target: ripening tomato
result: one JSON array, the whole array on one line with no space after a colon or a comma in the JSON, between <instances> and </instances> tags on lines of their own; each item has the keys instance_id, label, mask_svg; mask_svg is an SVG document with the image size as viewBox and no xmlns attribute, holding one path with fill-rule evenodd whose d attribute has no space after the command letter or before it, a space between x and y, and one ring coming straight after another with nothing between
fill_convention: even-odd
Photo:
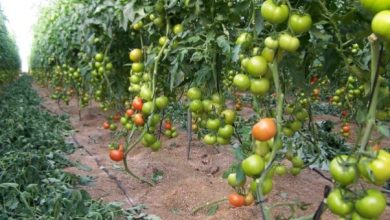
<instances>
[{"instance_id":1,"label":"ripening tomato","mask_svg":"<svg viewBox=\"0 0 390 220\"><path fill-rule=\"evenodd\" d=\"M228 198L230 204L235 207L240 207L244 205L245 203L245 198L241 195L240 195L237 193L233 193L229 195Z\"/></svg>"},{"instance_id":2,"label":"ripening tomato","mask_svg":"<svg viewBox=\"0 0 390 220\"><path fill-rule=\"evenodd\" d=\"M245 197L245 206L249 206L249 205L253 204L255 198L254 197L252 192L250 190Z\"/></svg>"},{"instance_id":3,"label":"ripening tomato","mask_svg":"<svg viewBox=\"0 0 390 220\"><path fill-rule=\"evenodd\" d=\"M133 116L133 120L135 124L135 125L140 126L144 125L144 119L142 114L140 113L138 113Z\"/></svg>"},{"instance_id":4,"label":"ripening tomato","mask_svg":"<svg viewBox=\"0 0 390 220\"><path fill-rule=\"evenodd\" d=\"M103 124L103 128L105 129L109 129L110 127L110 126L109 122L105 121Z\"/></svg>"},{"instance_id":5,"label":"ripening tomato","mask_svg":"<svg viewBox=\"0 0 390 220\"><path fill-rule=\"evenodd\" d=\"M302 15L302 16L298 14L292 14L289 19L289 26L293 33L296 34L301 34L306 32L311 28L312 24L312 20L310 15L308 14Z\"/></svg>"},{"instance_id":6,"label":"ripening tomato","mask_svg":"<svg viewBox=\"0 0 390 220\"><path fill-rule=\"evenodd\" d=\"M373 33L374 33L379 36L384 38L386 41L390 41L390 10L385 10L376 14L373 19L371 25Z\"/></svg>"},{"instance_id":7,"label":"ripening tomato","mask_svg":"<svg viewBox=\"0 0 390 220\"><path fill-rule=\"evenodd\" d=\"M274 137L275 136L277 131L276 124L273 118L263 118L253 126L252 131L252 136L256 139L254 140L262 141L266 141Z\"/></svg>"},{"instance_id":8,"label":"ripening tomato","mask_svg":"<svg viewBox=\"0 0 390 220\"><path fill-rule=\"evenodd\" d=\"M267 0L262 4L261 9L261 14L264 18L264 19L273 24L278 24L282 23L286 21L289 15L289 9L287 5L286 4L276 5L274 1L275 0Z\"/></svg>"},{"instance_id":9,"label":"ripening tomato","mask_svg":"<svg viewBox=\"0 0 390 220\"><path fill-rule=\"evenodd\" d=\"M114 149L115 150L110 150L110 151L109 155L112 160L115 161L120 161L122 160L124 155L123 151Z\"/></svg>"},{"instance_id":10,"label":"ripening tomato","mask_svg":"<svg viewBox=\"0 0 390 220\"><path fill-rule=\"evenodd\" d=\"M134 110L132 109L128 109L126 110L126 114L129 118L130 117L134 114ZM142 109L142 108L141 107L141 109Z\"/></svg>"},{"instance_id":11,"label":"ripening tomato","mask_svg":"<svg viewBox=\"0 0 390 220\"><path fill-rule=\"evenodd\" d=\"M134 99L132 103L133 108L136 110L140 111L142 110L143 102L141 98L137 97L135 98Z\"/></svg>"},{"instance_id":12,"label":"ripening tomato","mask_svg":"<svg viewBox=\"0 0 390 220\"><path fill-rule=\"evenodd\" d=\"M141 49L135 48L137 49L133 49L129 54L129 57L131 61L135 63L140 63L138 62L142 61L143 57L143 54Z\"/></svg>"}]
</instances>

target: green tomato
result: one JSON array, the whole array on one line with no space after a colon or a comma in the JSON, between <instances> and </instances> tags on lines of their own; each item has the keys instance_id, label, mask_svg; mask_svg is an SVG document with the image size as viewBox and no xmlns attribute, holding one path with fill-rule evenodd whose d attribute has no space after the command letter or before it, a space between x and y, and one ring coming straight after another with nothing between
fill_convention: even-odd
<instances>
[{"instance_id":1,"label":"green tomato","mask_svg":"<svg viewBox=\"0 0 390 220\"><path fill-rule=\"evenodd\" d=\"M217 118L215 119L208 119L206 125L207 129L213 130L216 131L218 130L221 124L221 121Z\"/></svg>"},{"instance_id":2,"label":"green tomato","mask_svg":"<svg viewBox=\"0 0 390 220\"><path fill-rule=\"evenodd\" d=\"M233 134L234 133L234 129L232 125L228 124L227 124L224 126L219 128L218 131L218 136L222 137L223 138L229 139Z\"/></svg>"},{"instance_id":3,"label":"green tomato","mask_svg":"<svg viewBox=\"0 0 390 220\"><path fill-rule=\"evenodd\" d=\"M230 173L227 179L229 185L233 187L239 187L244 185L246 181L246 177L244 176L243 180L237 181L237 177L236 173Z\"/></svg>"},{"instance_id":4,"label":"green tomato","mask_svg":"<svg viewBox=\"0 0 390 220\"><path fill-rule=\"evenodd\" d=\"M357 178L356 161L354 158L350 157L347 155L340 155L336 157L330 162L329 169L330 173L333 179L340 184L344 186L346 186L356 181Z\"/></svg>"},{"instance_id":5,"label":"green tomato","mask_svg":"<svg viewBox=\"0 0 390 220\"><path fill-rule=\"evenodd\" d=\"M272 178L265 178L261 186L262 186L261 190L263 195L267 195L268 193L272 191L273 185L273 183ZM253 195L256 195L257 187L259 183L259 179L255 179L257 180L252 181L250 187L251 190Z\"/></svg>"},{"instance_id":6,"label":"green tomato","mask_svg":"<svg viewBox=\"0 0 390 220\"><path fill-rule=\"evenodd\" d=\"M304 166L304 162L303 161L300 157L296 156L294 157L293 157L291 161L293 165L293 167L302 168Z\"/></svg>"},{"instance_id":7,"label":"green tomato","mask_svg":"<svg viewBox=\"0 0 390 220\"><path fill-rule=\"evenodd\" d=\"M149 146L156 142L157 140L156 136L152 134L148 133L145 133L144 138L143 136L144 142L145 142L147 146Z\"/></svg>"},{"instance_id":8,"label":"green tomato","mask_svg":"<svg viewBox=\"0 0 390 220\"><path fill-rule=\"evenodd\" d=\"M95 60L98 62L102 62L104 58L104 57L103 53L97 53L95 56Z\"/></svg>"},{"instance_id":9,"label":"green tomato","mask_svg":"<svg viewBox=\"0 0 390 220\"><path fill-rule=\"evenodd\" d=\"M298 120L294 120L290 125L290 128L295 132L301 129L302 127L302 122Z\"/></svg>"},{"instance_id":10,"label":"green tomato","mask_svg":"<svg viewBox=\"0 0 390 220\"><path fill-rule=\"evenodd\" d=\"M210 134L206 134L203 139L203 141L205 144L212 145L216 143L217 139L218 138L214 135Z\"/></svg>"},{"instance_id":11,"label":"green tomato","mask_svg":"<svg viewBox=\"0 0 390 220\"><path fill-rule=\"evenodd\" d=\"M144 103L143 102L142 111L145 115L150 115L152 112L153 107L153 103L152 101L149 101Z\"/></svg>"},{"instance_id":12,"label":"green tomato","mask_svg":"<svg viewBox=\"0 0 390 220\"><path fill-rule=\"evenodd\" d=\"M243 48L247 48L251 46L252 42L252 35L248 33L245 32L240 34L236 41L236 45L240 45Z\"/></svg>"},{"instance_id":13,"label":"green tomato","mask_svg":"<svg viewBox=\"0 0 390 220\"><path fill-rule=\"evenodd\" d=\"M250 88L251 93L255 95L262 96L266 94L269 91L270 87L270 81L266 78L262 78L260 79L251 79Z\"/></svg>"},{"instance_id":14,"label":"green tomato","mask_svg":"<svg viewBox=\"0 0 390 220\"><path fill-rule=\"evenodd\" d=\"M390 41L390 10L385 10L376 14L373 19L371 25L372 31L377 35L384 38L386 41Z\"/></svg>"},{"instance_id":15,"label":"green tomato","mask_svg":"<svg viewBox=\"0 0 390 220\"><path fill-rule=\"evenodd\" d=\"M228 124L233 125L236 118L236 113L235 111L230 109L225 109L227 110L222 111L221 115L223 118L226 124Z\"/></svg>"},{"instance_id":16,"label":"green tomato","mask_svg":"<svg viewBox=\"0 0 390 220\"><path fill-rule=\"evenodd\" d=\"M187 93L187 97L191 100L200 100L202 98L202 94L200 89L197 87L193 87L189 89Z\"/></svg>"},{"instance_id":17,"label":"green tomato","mask_svg":"<svg viewBox=\"0 0 390 220\"><path fill-rule=\"evenodd\" d=\"M154 151L158 151L161 147L161 141L158 140L156 141L150 146L153 152Z\"/></svg>"},{"instance_id":18,"label":"green tomato","mask_svg":"<svg viewBox=\"0 0 390 220\"><path fill-rule=\"evenodd\" d=\"M297 167L293 167L290 169L290 173L294 176L296 176L300 174L301 170L301 168Z\"/></svg>"},{"instance_id":19,"label":"green tomato","mask_svg":"<svg viewBox=\"0 0 390 220\"><path fill-rule=\"evenodd\" d=\"M387 0L360 0L361 3L363 7L370 11L374 13L377 13L381 11L390 9L390 2Z\"/></svg>"},{"instance_id":20,"label":"green tomato","mask_svg":"<svg viewBox=\"0 0 390 220\"><path fill-rule=\"evenodd\" d=\"M350 201L346 201L344 198L344 193L341 189L337 188L336 188L329 194L326 200L327 205L331 212L337 215L341 216L345 216L349 214L353 211L353 203Z\"/></svg>"},{"instance_id":21,"label":"green tomato","mask_svg":"<svg viewBox=\"0 0 390 220\"><path fill-rule=\"evenodd\" d=\"M273 39L272 37L268 36L269 37L265 38L264 42L266 47L271 49L275 50L277 49L279 45L278 40Z\"/></svg>"},{"instance_id":22,"label":"green tomato","mask_svg":"<svg viewBox=\"0 0 390 220\"><path fill-rule=\"evenodd\" d=\"M230 138L229 139L218 136L217 137L217 143L221 145L225 145L229 144Z\"/></svg>"},{"instance_id":23,"label":"green tomato","mask_svg":"<svg viewBox=\"0 0 390 220\"><path fill-rule=\"evenodd\" d=\"M293 33L297 34L301 34L306 32L311 29L312 23L311 15L307 14L301 16L297 14L292 14L289 19L289 26Z\"/></svg>"},{"instance_id":24,"label":"green tomato","mask_svg":"<svg viewBox=\"0 0 390 220\"><path fill-rule=\"evenodd\" d=\"M176 36L177 35L183 32L184 28L182 24L176 24L173 28L173 32Z\"/></svg>"},{"instance_id":25,"label":"green tomato","mask_svg":"<svg viewBox=\"0 0 390 220\"><path fill-rule=\"evenodd\" d=\"M275 172L276 174L280 176L284 176L287 172L287 168L286 167L282 165L278 165L277 167L276 165Z\"/></svg>"},{"instance_id":26,"label":"green tomato","mask_svg":"<svg viewBox=\"0 0 390 220\"><path fill-rule=\"evenodd\" d=\"M126 117L122 117L120 118L120 122L122 125L126 125L128 123L128 119Z\"/></svg>"},{"instance_id":27,"label":"green tomato","mask_svg":"<svg viewBox=\"0 0 390 220\"><path fill-rule=\"evenodd\" d=\"M273 49L271 49L267 47L265 47L262 51L261 55L267 62L272 63L273 59L274 61L275 54L275 50Z\"/></svg>"},{"instance_id":28,"label":"green tomato","mask_svg":"<svg viewBox=\"0 0 390 220\"><path fill-rule=\"evenodd\" d=\"M147 101L151 101L152 99L153 94L151 89L150 88L146 86L142 86L140 90L140 97L145 100Z\"/></svg>"},{"instance_id":29,"label":"green tomato","mask_svg":"<svg viewBox=\"0 0 390 220\"><path fill-rule=\"evenodd\" d=\"M254 148L255 153L262 157L266 156L270 151L270 147L267 141L263 142L264 141L255 141L255 150Z\"/></svg>"},{"instance_id":30,"label":"green tomato","mask_svg":"<svg viewBox=\"0 0 390 220\"><path fill-rule=\"evenodd\" d=\"M279 47L284 50L288 52L294 52L299 48L300 44L300 42L298 38L290 35L286 33L279 35Z\"/></svg>"},{"instance_id":31,"label":"green tomato","mask_svg":"<svg viewBox=\"0 0 390 220\"><path fill-rule=\"evenodd\" d=\"M168 41L168 38L165 36L163 36L159 38L159 45L162 46Z\"/></svg>"},{"instance_id":32,"label":"green tomato","mask_svg":"<svg viewBox=\"0 0 390 220\"><path fill-rule=\"evenodd\" d=\"M251 83L249 77L247 75L243 74L238 74L234 77L233 82L233 83L238 89L243 91L248 89L249 88Z\"/></svg>"},{"instance_id":33,"label":"green tomato","mask_svg":"<svg viewBox=\"0 0 390 220\"><path fill-rule=\"evenodd\" d=\"M254 154L250 156L242 161L241 166L243 170L246 175L251 177L260 175L260 174L263 170L265 166L264 160L258 155L256 154Z\"/></svg>"},{"instance_id":34,"label":"green tomato","mask_svg":"<svg viewBox=\"0 0 390 220\"><path fill-rule=\"evenodd\" d=\"M264 19L273 24L278 24L282 23L286 21L289 15L289 9L287 5L286 4L282 4L279 6L275 4L274 0L267 0L262 4L261 9L261 14L264 18Z\"/></svg>"},{"instance_id":35,"label":"green tomato","mask_svg":"<svg viewBox=\"0 0 390 220\"><path fill-rule=\"evenodd\" d=\"M161 110L166 108L168 105L169 100L168 99L166 96L161 96L157 98L156 99L156 104L157 108Z\"/></svg>"},{"instance_id":36,"label":"green tomato","mask_svg":"<svg viewBox=\"0 0 390 220\"><path fill-rule=\"evenodd\" d=\"M190 102L189 109L192 111L190 112L194 112L197 113L202 112L203 108L203 106L202 101L198 100L194 100Z\"/></svg>"},{"instance_id":37,"label":"green tomato","mask_svg":"<svg viewBox=\"0 0 390 220\"><path fill-rule=\"evenodd\" d=\"M386 207L386 197L379 191L375 189L369 189L365 191L365 195L361 198L356 201L355 204L355 208L357 213L361 216L367 218L378 218L384 211Z\"/></svg>"},{"instance_id":38,"label":"green tomato","mask_svg":"<svg viewBox=\"0 0 390 220\"><path fill-rule=\"evenodd\" d=\"M132 66L132 70L134 73L138 73L143 72L144 68L144 64L142 63L133 63Z\"/></svg>"},{"instance_id":39,"label":"green tomato","mask_svg":"<svg viewBox=\"0 0 390 220\"><path fill-rule=\"evenodd\" d=\"M255 57L251 57L246 65L246 71L251 75L257 77L264 75L267 72L268 68L267 60L264 57L260 56L253 56Z\"/></svg>"}]
</instances>

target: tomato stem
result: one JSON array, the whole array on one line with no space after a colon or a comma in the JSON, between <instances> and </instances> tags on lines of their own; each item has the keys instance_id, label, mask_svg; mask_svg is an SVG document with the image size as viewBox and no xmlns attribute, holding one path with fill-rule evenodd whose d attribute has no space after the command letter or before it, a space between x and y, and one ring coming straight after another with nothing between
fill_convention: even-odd
<instances>
[{"instance_id":1,"label":"tomato stem","mask_svg":"<svg viewBox=\"0 0 390 220\"><path fill-rule=\"evenodd\" d=\"M194 215L195 214L202 209L208 207L215 205L216 205L223 202L229 200L225 197L222 198L214 201L210 201L203 204L195 208L191 211L191 215Z\"/></svg>"}]
</instances>

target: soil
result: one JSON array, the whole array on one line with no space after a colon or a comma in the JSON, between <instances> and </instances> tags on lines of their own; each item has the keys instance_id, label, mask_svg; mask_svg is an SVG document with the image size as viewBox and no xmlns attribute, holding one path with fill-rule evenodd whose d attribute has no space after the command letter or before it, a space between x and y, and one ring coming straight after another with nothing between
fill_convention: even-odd
<instances>
[{"instance_id":1,"label":"soil","mask_svg":"<svg viewBox=\"0 0 390 220\"><path fill-rule=\"evenodd\" d=\"M124 171L123 164L111 161L108 155L108 145L113 138L111 134L101 126L109 113L101 113L97 103L93 103L82 110L80 121L77 101L73 98L69 105L59 104L55 101L50 99L50 91L37 85L33 85L43 99L42 106L50 112L57 114L68 114L72 125L75 130L74 138L69 138L79 146L75 152L69 156L70 160L90 168L90 170L73 167L67 168L66 171L82 176L89 176L94 180L87 185L79 186L90 193L93 198L102 200L106 202L121 202L125 208L130 207L134 204L143 204L148 208L147 212L159 216L165 220L236 220L261 219L260 208L254 205L240 208L233 208L226 202L221 203L215 215L207 216L207 209L203 209L191 216L193 209L208 202L218 200L233 192L231 188L222 177L223 173L234 160L231 147L225 146L217 149L204 145L199 141L193 141L190 160L186 159L187 136L185 131L179 132L179 137L172 139L168 139L162 136L163 145L161 151L155 152L140 146L129 155L128 160L130 169L139 175L151 180L152 175L158 171L163 173L163 177L154 188L130 176ZM282 177L275 177L273 190L266 198L267 203L280 203L290 201L299 201L308 204L307 210L297 212L298 216L307 215L313 213L322 201L324 186L332 184L313 171L306 169L299 175L295 177L289 174ZM289 213L287 208L273 210L273 219L278 215ZM327 220L337 219L328 211L323 214L322 219ZM390 219L390 208L388 207L382 217L383 220ZM323 174L329 176L325 171Z\"/></svg>"}]
</instances>

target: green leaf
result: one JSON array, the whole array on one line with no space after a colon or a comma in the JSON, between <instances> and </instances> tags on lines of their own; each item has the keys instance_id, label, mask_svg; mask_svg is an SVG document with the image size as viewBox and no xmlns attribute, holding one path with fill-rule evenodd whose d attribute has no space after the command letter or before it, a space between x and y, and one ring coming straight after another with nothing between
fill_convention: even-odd
<instances>
[{"instance_id":1,"label":"green leaf","mask_svg":"<svg viewBox=\"0 0 390 220\"><path fill-rule=\"evenodd\" d=\"M20 184L14 183L1 183L0 186L0 188L17 188L19 185Z\"/></svg>"},{"instance_id":2,"label":"green leaf","mask_svg":"<svg viewBox=\"0 0 390 220\"><path fill-rule=\"evenodd\" d=\"M380 133L384 136L386 137L390 137L390 131L388 126L384 125L379 125L377 128Z\"/></svg>"},{"instance_id":3,"label":"green leaf","mask_svg":"<svg viewBox=\"0 0 390 220\"><path fill-rule=\"evenodd\" d=\"M212 206L208 209L207 214L208 216L212 216L212 215L216 214L217 210L218 210L219 206L220 205L216 204Z\"/></svg>"},{"instance_id":4,"label":"green leaf","mask_svg":"<svg viewBox=\"0 0 390 220\"><path fill-rule=\"evenodd\" d=\"M230 53L230 46L229 42L226 38L226 36L222 35L217 38L217 43L220 48L222 48L222 51L225 53Z\"/></svg>"},{"instance_id":5,"label":"green leaf","mask_svg":"<svg viewBox=\"0 0 390 220\"><path fill-rule=\"evenodd\" d=\"M365 122L367 118L367 115L365 111L361 109L360 109L357 111L356 118L357 123L361 124Z\"/></svg>"}]
</instances>

